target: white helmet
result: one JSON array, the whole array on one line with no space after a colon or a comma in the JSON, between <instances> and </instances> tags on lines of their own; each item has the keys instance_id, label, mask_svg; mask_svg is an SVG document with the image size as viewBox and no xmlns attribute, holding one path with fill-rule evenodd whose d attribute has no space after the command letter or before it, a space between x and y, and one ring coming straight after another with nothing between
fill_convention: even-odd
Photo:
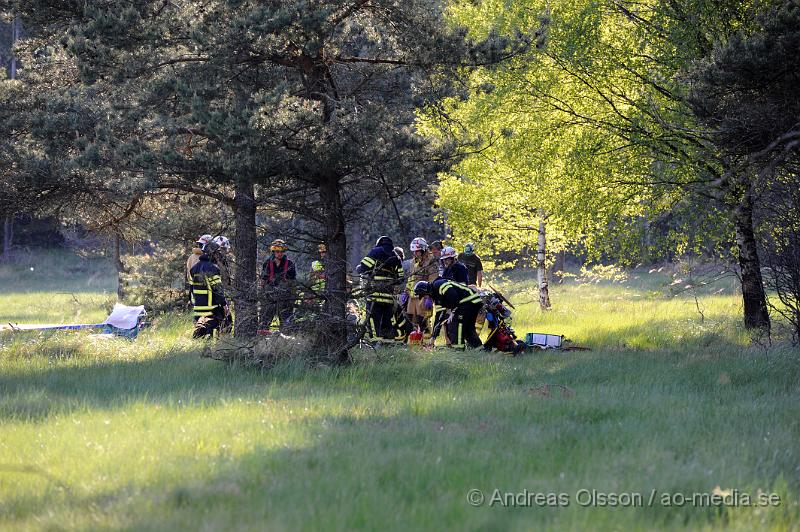
<instances>
[{"instance_id":1,"label":"white helmet","mask_svg":"<svg viewBox=\"0 0 800 532\"><path fill-rule=\"evenodd\" d=\"M201 247L204 246L213 239L213 236L209 234L204 234L196 240L196 243L201 244Z\"/></svg>"},{"instance_id":2,"label":"white helmet","mask_svg":"<svg viewBox=\"0 0 800 532\"><path fill-rule=\"evenodd\" d=\"M412 240L410 244L410 249L412 253L416 251L421 251L425 252L428 248L428 244L425 239L421 237L417 237Z\"/></svg>"},{"instance_id":3,"label":"white helmet","mask_svg":"<svg viewBox=\"0 0 800 532\"><path fill-rule=\"evenodd\" d=\"M451 246L447 246L443 248L440 259L442 261L449 258L456 259L457 255L457 254L456 250L452 247Z\"/></svg>"},{"instance_id":4,"label":"white helmet","mask_svg":"<svg viewBox=\"0 0 800 532\"><path fill-rule=\"evenodd\" d=\"M230 250L230 242L228 238L223 236L218 236L213 238L213 242L217 244L222 250L226 252Z\"/></svg>"}]
</instances>

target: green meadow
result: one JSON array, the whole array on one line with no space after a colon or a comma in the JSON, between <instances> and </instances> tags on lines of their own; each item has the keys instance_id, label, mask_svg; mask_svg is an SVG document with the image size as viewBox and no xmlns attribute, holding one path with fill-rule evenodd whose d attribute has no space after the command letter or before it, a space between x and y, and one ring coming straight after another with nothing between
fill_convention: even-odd
<instances>
[{"instance_id":1,"label":"green meadow","mask_svg":"<svg viewBox=\"0 0 800 532\"><path fill-rule=\"evenodd\" d=\"M518 272L491 280L516 304L515 330L563 334L591 351L530 353L516 358L479 351L354 350L354 363L346 367L309 366L299 357L262 373L201 357L206 343L191 340L189 315L160 316L134 341L101 338L86 332L0 333L0 529L385 530L632 530L675 529L794 530L800 527L800 352L779 339L753 341L740 327L741 302L729 280L678 293L671 266L661 270L637 269L613 280L584 276L551 285L552 311L537 309L534 272ZM0 270L0 323L101 322L114 302L114 272L103 263L84 261L59 254L42 254ZM714 492L737 504L702 504Z\"/></svg>"}]
</instances>

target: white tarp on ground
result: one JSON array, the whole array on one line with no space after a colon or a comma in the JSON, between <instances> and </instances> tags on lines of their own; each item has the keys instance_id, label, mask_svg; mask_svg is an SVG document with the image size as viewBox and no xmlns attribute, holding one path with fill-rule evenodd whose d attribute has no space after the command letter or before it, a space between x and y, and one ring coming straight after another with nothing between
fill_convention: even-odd
<instances>
[{"instance_id":1,"label":"white tarp on ground","mask_svg":"<svg viewBox=\"0 0 800 532\"><path fill-rule=\"evenodd\" d=\"M146 314L144 306L128 306L117 303L109 316L103 323L104 325L108 324L121 329L132 329L137 326L140 317Z\"/></svg>"}]
</instances>

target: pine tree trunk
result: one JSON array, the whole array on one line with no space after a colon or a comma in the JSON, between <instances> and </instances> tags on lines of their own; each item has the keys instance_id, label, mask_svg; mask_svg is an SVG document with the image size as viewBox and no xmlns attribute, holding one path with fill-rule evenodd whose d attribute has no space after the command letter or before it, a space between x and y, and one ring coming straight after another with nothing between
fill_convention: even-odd
<instances>
[{"instance_id":1,"label":"pine tree trunk","mask_svg":"<svg viewBox=\"0 0 800 532\"><path fill-rule=\"evenodd\" d=\"M2 259L9 262L11 258L11 248L13 237L13 228L14 216L10 215L6 215L4 219L3 234L3 250ZM19 17L14 16L11 25L11 46L13 46L20 36L20 22ZM17 59L13 54L10 63L10 79L15 81L17 69Z\"/></svg>"},{"instance_id":2,"label":"pine tree trunk","mask_svg":"<svg viewBox=\"0 0 800 532\"><path fill-rule=\"evenodd\" d=\"M338 363L343 363L349 361L349 354L346 348L347 340L347 330L345 313L347 294L347 240L345 230L345 223L338 181L334 177L322 178L320 186L320 194L325 224L325 239L328 246L329 261L326 266L327 280L327 289L326 318L317 337L317 342L328 354L329 358Z\"/></svg>"},{"instance_id":3,"label":"pine tree trunk","mask_svg":"<svg viewBox=\"0 0 800 532\"><path fill-rule=\"evenodd\" d=\"M248 338L256 335L258 321L256 271L257 267L256 206L253 181L245 177L236 181L233 207L235 223L235 231L233 245L233 249L235 260L233 282L234 295L233 293L235 318L234 333L236 337Z\"/></svg>"},{"instance_id":4,"label":"pine tree trunk","mask_svg":"<svg viewBox=\"0 0 800 532\"><path fill-rule=\"evenodd\" d=\"M744 324L747 329L762 329L766 331L770 331L770 320L767 308L766 298L754 233L753 222L753 203L750 189L748 185L739 205L733 210L733 214L738 252L738 259L741 272L741 284L744 308Z\"/></svg>"},{"instance_id":5,"label":"pine tree trunk","mask_svg":"<svg viewBox=\"0 0 800 532\"><path fill-rule=\"evenodd\" d=\"M537 254L537 267L539 290L539 298L540 306L543 310L547 310L551 308L551 304L549 296L549 285L546 264L546 217L541 215L539 224Z\"/></svg>"}]
</instances>

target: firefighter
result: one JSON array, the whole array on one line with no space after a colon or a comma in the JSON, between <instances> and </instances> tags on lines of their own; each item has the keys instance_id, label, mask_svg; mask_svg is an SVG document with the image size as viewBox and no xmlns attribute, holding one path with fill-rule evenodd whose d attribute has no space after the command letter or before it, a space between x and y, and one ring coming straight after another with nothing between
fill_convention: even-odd
<instances>
[{"instance_id":1,"label":"firefighter","mask_svg":"<svg viewBox=\"0 0 800 532\"><path fill-rule=\"evenodd\" d=\"M408 340L408 335L415 329L406 315L402 297L405 293L398 296L399 300L393 306L393 310L392 323L395 341L404 343Z\"/></svg>"},{"instance_id":2,"label":"firefighter","mask_svg":"<svg viewBox=\"0 0 800 532\"><path fill-rule=\"evenodd\" d=\"M219 268L222 285L225 293L230 294L233 288L228 258L231 246L228 238L224 236L215 236L212 241L219 248L211 254L211 260L213 264ZM231 332L233 323L233 310L231 310L231 302L229 302L229 311L226 315L225 319L220 325L220 332L226 333Z\"/></svg>"},{"instance_id":3,"label":"firefighter","mask_svg":"<svg viewBox=\"0 0 800 532\"><path fill-rule=\"evenodd\" d=\"M206 244L211 241L213 237L209 234L205 234L198 238L193 247L191 253L187 259L186 264L185 272L186 286L187 290L191 290L191 277L190 273L193 266L196 265L200 257L203 253L203 249Z\"/></svg>"},{"instance_id":4,"label":"firefighter","mask_svg":"<svg viewBox=\"0 0 800 532\"><path fill-rule=\"evenodd\" d=\"M406 307L409 297L407 292L403 291L397 297L393 309L393 324L395 332L395 340L399 342L404 342L408 339L408 334L413 331L413 327L406 314ZM405 253L402 247L396 246L394 251L400 261L403 272L403 276L401 285L405 287L411 274L413 259L405 259Z\"/></svg>"},{"instance_id":5,"label":"firefighter","mask_svg":"<svg viewBox=\"0 0 800 532\"><path fill-rule=\"evenodd\" d=\"M460 272L452 269L446 273L445 263L443 255L444 250L448 250L448 260L451 255L454 256L454 249L452 254L449 251L450 247L444 247L442 241L437 240L432 243L430 247L432 255L437 259L438 267L438 273L439 277L453 280L453 274ZM446 318L445 309L438 304L435 308L434 324L432 334L437 337ZM445 331L445 339L450 346L450 340Z\"/></svg>"},{"instance_id":6,"label":"firefighter","mask_svg":"<svg viewBox=\"0 0 800 532\"><path fill-rule=\"evenodd\" d=\"M219 268L210 260L218 245L210 241L204 245L204 252L199 257L197 263L190 269L190 293L193 306L193 315L195 323L193 334L193 338L217 336L221 325L229 314L221 280Z\"/></svg>"},{"instance_id":7,"label":"firefighter","mask_svg":"<svg viewBox=\"0 0 800 532\"><path fill-rule=\"evenodd\" d=\"M403 272L401 262L394 250L392 240L387 236L382 236L377 240L376 245L360 263L355 270L362 277L362 288L366 294L367 304L367 330L371 338L382 338L388 340L394 340L395 334L392 317L395 304L394 294L396 289L402 282Z\"/></svg>"},{"instance_id":8,"label":"firefighter","mask_svg":"<svg viewBox=\"0 0 800 532\"><path fill-rule=\"evenodd\" d=\"M318 298L321 300L326 289L326 281L327 281L324 269L324 263L320 260L316 260L311 263L311 270L309 274L309 277L311 289Z\"/></svg>"},{"instance_id":9,"label":"firefighter","mask_svg":"<svg viewBox=\"0 0 800 532\"><path fill-rule=\"evenodd\" d=\"M475 329L475 322L478 314L483 307L483 302L478 293L465 286L447 279L440 278L433 282L421 281L414 286L414 293L421 297L430 296L436 304L448 309L451 315L448 320L447 331L452 347L459 348L464 348L466 344L473 348L481 347L483 345ZM436 330L430 341L436 340Z\"/></svg>"},{"instance_id":10,"label":"firefighter","mask_svg":"<svg viewBox=\"0 0 800 532\"><path fill-rule=\"evenodd\" d=\"M442 250L441 261L443 268L442 278L451 280L463 285L468 285L468 269L456 259L457 254L455 248L448 246Z\"/></svg>"},{"instance_id":11,"label":"firefighter","mask_svg":"<svg viewBox=\"0 0 800 532\"><path fill-rule=\"evenodd\" d=\"M464 247L464 251L457 256L457 261L465 266L468 272L468 285L476 285L477 287L481 287L483 278L483 269L482 262L479 256L474 253L474 244L468 242Z\"/></svg>"},{"instance_id":12,"label":"firefighter","mask_svg":"<svg viewBox=\"0 0 800 532\"><path fill-rule=\"evenodd\" d=\"M433 304L430 297L418 297L413 292L413 288L418 281L434 281L438 276L438 265L436 259L429 250L428 244L424 238L418 237L412 240L410 247L413 262L409 278L406 285L406 292L408 296L406 311L408 318L412 325L417 326L427 335L431 335L430 318L433 313Z\"/></svg>"},{"instance_id":13,"label":"firefighter","mask_svg":"<svg viewBox=\"0 0 800 532\"><path fill-rule=\"evenodd\" d=\"M314 260L311 264L311 270L309 273L309 282L311 290L320 308L323 306L325 299L324 299L327 286L327 274L325 269L327 257L327 247L324 243L318 244L319 260Z\"/></svg>"},{"instance_id":14,"label":"firefighter","mask_svg":"<svg viewBox=\"0 0 800 532\"><path fill-rule=\"evenodd\" d=\"M218 236L213 238L213 242L219 246L219 248L212 256L212 261L220 270L221 274L221 278L224 288L228 291L232 289L232 282L228 257L230 252L231 247L229 239L224 236Z\"/></svg>"},{"instance_id":15,"label":"firefighter","mask_svg":"<svg viewBox=\"0 0 800 532\"><path fill-rule=\"evenodd\" d=\"M296 269L294 263L285 254L287 247L286 243L280 239L275 239L270 246L271 255L262 265L261 279L259 284L261 295L261 312L259 316L259 327L258 334L264 335L269 334L272 321L277 313L279 321L279 328L285 331L290 324L294 299L293 292L296 276Z\"/></svg>"}]
</instances>

